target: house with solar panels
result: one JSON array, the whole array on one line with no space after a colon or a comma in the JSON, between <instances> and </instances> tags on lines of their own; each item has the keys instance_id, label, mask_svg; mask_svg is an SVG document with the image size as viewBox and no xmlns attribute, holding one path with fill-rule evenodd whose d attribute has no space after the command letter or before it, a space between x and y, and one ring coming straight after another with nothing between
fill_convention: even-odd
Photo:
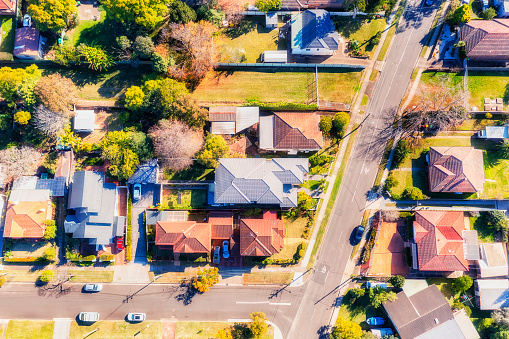
<instances>
[{"instance_id":1,"label":"house with solar panels","mask_svg":"<svg viewBox=\"0 0 509 339\"><path fill-rule=\"evenodd\" d=\"M339 49L339 33L335 30L335 26L330 16L329 12L321 9L316 9L312 10L308 10L292 16L291 23L291 48L292 54L299 55L320 56L329 55L333 55L335 51Z\"/></svg>"},{"instance_id":2,"label":"house with solar panels","mask_svg":"<svg viewBox=\"0 0 509 339\"><path fill-rule=\"evenodd\" d=\"M209 192L213 197L213 204L218 205L254 204L265 205L277 205L283 208L297 207L297 194L298 186L304 182L304 176L309 172L309 163L307 158L276 158L272 159L258 158L224 158L219 160L219 165L215 172L215 182L209 188Z\"/></svg>"}]
</instances>

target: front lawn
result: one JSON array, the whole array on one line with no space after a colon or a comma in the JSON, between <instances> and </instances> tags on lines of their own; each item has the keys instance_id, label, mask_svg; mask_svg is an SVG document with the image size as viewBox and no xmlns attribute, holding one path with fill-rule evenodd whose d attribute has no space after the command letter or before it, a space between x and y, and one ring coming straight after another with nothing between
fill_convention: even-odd
<instances>
[{"instance_id":1,"label":"front lawn","mask_svg":"<svg viewBox=\"0 0 509 339\"><path fill-rule=\"evenodd\" d=\"M54 321L48 320L10 320L7 329L5 339L30 339L34 338L41 339L53 339Z\"/></svg>"},{"instance_id":2,"label":"front lawn","mask_svg":"<svg viewBox=\"0 0 509 339\"><path fill-rule=\"evenodd\" d=\"M26 270L0 270L0 275L6 274L7 280L7 281L20 282L34 282L38 281L39 277L41 274L42 270L38 270L32 271L33 270L28 270L28 266ZM52 270L55 275L56 275L56 270Z\"/></svg>"},{"instance_id":3,"label":"front lawn","mask_svg":"<svg viewBox=\"0 0 509 339\"><path fill-rule=\"evenodd\" d=\"M314 72L287 72L263 70L253 71L232 71L210 72L198 86L193 93L193 98L203 102L226 102L234 104L244 104L249 100L267 102L313 103L316 98ZM338 71L330 73L318 73L318 79L320 100L335 102L351 103L355 94L359 87L361 72Z\"/></svg>"},{"instance_id":4,"label":"front lawn","mask_svg":"<svg viewBox=\"0 0 509 339\"><path fill-rule=\"evenodd\" d=\"M2 32L0 42L0 60L13 60L12 52L13 54L16 26L16 22L15 17L3 17L1 20L1 26Z\"/></svg>"},{"instance_id":5,"label":"front lawn","mask_svg":"<svg viewBox=\"0 0 509 339\"><path fill-rule=\"evenodd\" d=\"M271 272L266 273L247 273L243 274L243 284L247 285L250 284L269 284L286 285L292 282L295 273L285 273L277 272L279 273Z\"/></svg>"},{"instance_id":6,"label":"front lawn","mask_svg":"<svg viewBox=\"0 0 509 339\"><path fill-rule=\"evenodd\" d=\"M373 37L379 32L383 31L386 25L386 20L382 18L378 19L367 19L359 17L355 19L338 17L334 17L334 22L337 30L341 36L345 37L347 41L357 40L360 45L360 49L362 53L367 53L371 58L375 52L377 44L373 43Z\"/></svg>"},{"instance_id":7,"label":"front lawn","mask_svg":"<svg viewBox=\"0 0 509 339\"><path fill-rule=\"evenodd\" d=\"M163 189L163 207L167 207L170 209L192 209L203 208L207 201L207 190L200 189L184 190Z\"/></svg>"},{"instance_id":8,"label":"front lawn","mask_svg":"<svg viewBox=\"0 0 509 339\"><path fill-rule=\"evenodd\" d=\"M204 339L215 338L219 330L231 327L238 324L226 322L177 322L175 330L175 338L182 339ZM268 333L258 339L269 339L274 338L274 332L272 327L269 327Z\"/></svg>"},{"instance_id":9,"label":"front lawn","mask_svg":"<svg viewBox=\"0 0 509 339\"><path fill-rule=\"evenodd\" d=\"M308 220L307 218L303 217L298 217L290 218L283 215L282 220L284 221L285 225L286 234L285 238L301 238L301 236L307 224Z\"/></svg>"},{"instance_id":10,"label":"front lawn","mask_svg":"<svg viewBox=\"0 0 509 339\"><path fill-rule=\"evenodd\" d=\"M95 329L99 329L99 330L85 337L88 339L101 338L114 338L119 339L124 338L153 339L162 338L162 323L158 321L146 321L139 323L130 323L123 321L99 321L91 325L79 325L74 320L71 324L69 339L82 339L88 333Z\"/></svg>"},{"instance_id":11,"label":"front lawn","mask_svg":"<svg viewBox=\"0 0 509 339\"><path fill-rule=\"evenodd\" d=\"M210 180L214 180L214 168L208 168L199 164L194 163L191 167L181 171L175 172L167 168L164 169L163 176L163 180L186 180L193 181Z\"/></svg>"},{"instance_id":12,"label":"front lawn","mask_svg":"<svg viewBox=\"0 0 509 339\"><path fill-rule=\"evenodd\" d=\"M77 283L107 283L113 281L114 271L101 271L97 270L91 271L69 270L69 275L73 275L71 281Z\"/></svg>"},{"instance_id":13,"label":"front lawn","mask_svg":"<svg viewBox=\"0 0 509 339\"><path fill-rule=\"evenodd\" d=\"M354 302L353 304L349 305L345 303L342 303L339 311L338 316L358 324L365 330L369 330L369 325L365 322L367 318L374 317L382 317L387 319L382 309L382 308L377 309L372 306L369 299L369 292L370 291L366 290L365 294Z\"/></svg>"}]
</instances>

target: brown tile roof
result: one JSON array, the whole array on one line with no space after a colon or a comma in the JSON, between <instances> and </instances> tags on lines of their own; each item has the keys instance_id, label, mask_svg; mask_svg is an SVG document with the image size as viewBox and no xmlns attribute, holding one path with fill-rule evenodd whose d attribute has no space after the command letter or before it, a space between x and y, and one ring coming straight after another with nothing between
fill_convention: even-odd
<instances>
[{"instance_id":1,"label":"brown tile roof","mask_svg":"<svg viewBox=\"0 0 509 339\"><path fill-rule=\"evenodd\" d=\"M195 221L158 221L156 225L156 232L155 241L156 245L173 246L173 251L176 253L208 253L211 249L211 225L207 223L198 223Z\"/></svg>"},{"instance_id":2,"label":"brown tile roof","mask_svg":"<svg viewBox=\"0 0 509 339\"><path fill-rule=\"evenodd\" d=\"M16 0L0 0L0 14L5 15L15 14L16 2Z\"/></svg>"},{"instance_id":3,"label":"brown tile roof","mask_svg":"<svg viewBox=\"0 0 509 339\"><path fill-rule=\"evenodd\" d=\"M466 224L468 221L463 212L457 211L420 211L415 213L414 230L414 240L417 245L418 266L420 271L468 271L468 262L464 256L462 231L467 229Z\"/></svg>"},{"instance_id":4,"label":"brown tile roof","mask_svg":"<svg viewBox=\"0 0 509 339\"><path fill-rule=\"evenodd\" d=\"M233 106L215 106L209 108L209 121L213 122L216 121L231 121L235 122L236 120L236 115L237 107Z\"/></svg>"},{"instance_id":5,"label":"brown tile roof","mask_svg":"<svg viewBox=\"0 0 509 339\"><path fill-rule=\"evenodd\" d=\"M461 26L459 34L461 41L464 41L468 57L473 60L509 60L509 19L496 19L492 20L473 20Z\"/></svg>"},{"instance_id":6,"label":"brown tile roof","mask_svg":"<svg viewBox=\"0 0 509 339\"><path fill-rule=\"evenodd\" d=\"M429 154L429 186L431 192L462 193L473 193L484 189L484 171L483 154L481 150L474 149L473 147L431 147Z\"/></svg>"},{"instance_id":7,"label":"brown tile roof","mask_svg":"<svg viewBox=\"0 0 509 339\"><path fill-rule=\"evenodd\" d=\"M241 219L240 224L240 254L243 256L270 256L279 252L283 248L285 231L284 223L282 220L266 219Z\"/></svg>"},{"instance_id":8,"label":"brown tile roof","mask_svg":"<svg viewBox=\"0 0 509 339\"><path fill-rule=\"evenodd\" d=\"M292 149L315 150L320 150L323 146L323 139L322 134L319 128L320 117L314 113L274 113L274 149Z\"/></svg>"},{"instance_id":9,"label":"brown tile roof","mask_svg":"<svg viewBox=\"0 0 509 339\"><path fill-rule=\"evenodd\" d=\"M52 218L52 207L50 201L21 201L16 203L8 202L5 224L4 236L10 238L43 238L46 226L44 222Z\"/></svg>"},{"instance_id":10,"label":"brown tile roof","mask_svg":"<svg viewBox=\"0 0 509 339\"><path fill-rule=\"evenodd\" d=\"M233 212L229 211L209 211L209 224L211 224L211 237L213 240L218 239L230 239L233 234Z\"/></svg>"}]
</instances>

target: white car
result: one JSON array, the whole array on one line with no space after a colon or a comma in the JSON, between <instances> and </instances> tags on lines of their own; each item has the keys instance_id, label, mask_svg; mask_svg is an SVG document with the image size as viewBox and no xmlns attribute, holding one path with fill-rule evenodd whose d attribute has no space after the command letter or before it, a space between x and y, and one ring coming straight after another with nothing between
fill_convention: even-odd
<instances>
[{"instance_id":1,"label":"white car","mask_svg":"<svg viewBox=\"0 0 509 339\"><path fill-rule=\"evenodd\" d=\"M132 322L141 322L145 320L146 318L146 314L144 313L128 313L127 316L127 321Z\"/></svg>"},{"instance_id":2,"label":"white car","mask_svg":"<svg viewBox=\"0 0 509 339\"><path fill-rule=\"evenodd\" d=\"M227 259L228 257L229 259L229 243L226 239L224 242L223 240L223 258Z\"/></svg>"},{"instance_id":3,"label":"white car","mask_svg":"<svg viewBox=\"0 0 509 339\"><path fill-rule=\"evenodd\" d=\"M103 289L103 285L101 284L86 284L85 286L84 284L83 291L86 292L99 292Z\"/></svg>"},{"instance_id":4,"label":"white car","mask_svg":"<svg viewBox=\"0 0 509 339\"><path fill-rule=\"evenodd\" d=\"M133 187L133 197L136 201L137 200L140 198L141 194L141 184L135 184Z\"/></svg>"},{"instance_id":5,"label":"white car","mask_svg":"<svg viewBox=\"0 0 509 339\"><path fill-rule=\"evenodd\" d=\"M90 323L98 321L100 317L100 314L97 312L81 312L78 317L78 318L80 321Z\"/></svg>"},{"instance_id":6,"label":"white car","mask_svg":"<svg viewBox=\"0 0 509 339\"><path fill-rule=\"evenodd\" d=\"M31 27L31 16L27 14L25 14L23 18L23 27Z\"/></svg>"}]
</instances>

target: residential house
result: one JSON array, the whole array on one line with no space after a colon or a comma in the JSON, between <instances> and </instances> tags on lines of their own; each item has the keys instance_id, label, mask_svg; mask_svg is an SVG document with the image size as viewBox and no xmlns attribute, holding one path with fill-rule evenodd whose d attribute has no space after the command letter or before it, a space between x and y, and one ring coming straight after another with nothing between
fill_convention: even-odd
<instances>
[{"instance_id":1,"label":"residential house","mask_svg":"<svg viewBox=\"0 0 509 339\"><path fill-rule=\"evenodd\" d=\"M273 219L240 219L240 254L243 256L258 256L267 257L280 252L284 245L285 227L283 220Z\"/></svg>"},{"instance_id":2,"label":"residential house","mask_svg":"<svg viewBox=\"0 0 509 339\"><path fill-rule=\"evenodd\" d=\"M46 228L45 221L52 220L53 212L49 189L13 189L10 194L7 206L5 221L4 237L9 238L14 238L37 239L43 237Z\"/></svg>"},{"instance_id":3,"label":"residential house","mask_svg":"<svg viewBox=\"0 0 509 339\"><path fill-rule=\"evenodd\" d=\"M159 174L159 165L157 159L152 159L138 165L136 170L132 176L128 180L128 184L155 184L158 182Z\"/></svg>"},{"instance_id":4,"label":"residential house","mask_svg":"<svg viewBox=\"0 0 509 339\"><path fill-rule=\"evenodd\" d=\"M50 191L50 197L64 197L66 190L66 182L67 178L63 176L57 176L53 179L45 179L39 178L35 176L22 176L15 180L12 185L12 190L44 190L46 189Z\"/></svg>"},{"instance_id":5,"label":"residential house","mask_svg":"<svg viewBox=\"0 0 509 339\"><path fill-rule=\"evenodd\" d=\"M263 116L260 117L259 131L259 148L263 150L272 151L285 151L291 154L297 154L297 152L319 151L323 146L323 138L322 133L319 128L320 118L316 113L274 113L273 115Z\"/></svg>"},{"instance_id":6,"label":"residential house","mask_svg":"<svg viewBox=\"0 0 509 339\"><path fill-rule=\"evenodd\" d=\"M344 0L307 0L304 2L297 0L281 0L281 10L286 11L300 11L304 8L312 9L315 8L340 9L343 9Z\"/></svg>"},{"instance_id":7,"label":"residential house","mask_svg":"<svg viewBox=\"0 0 509 339\"><path fill-rule=\"evenodd\" d=\"M393 324L401 339L420 339L443 338L468 339L475 339L480 338L472 323L464 311L453 313L449 304L436 285L432 285L408 297L404 291L397 293L397 300L384 302L383 306L389 318Z\"/></svg>"},{"instance_id":8,"label":"residential house","mask_svg":"<svg viewBox=\"0 0 509 339\"><path fill-rule=\"evenodd\" d=\"M162 249L171 249L175 254L179 254L183 253L188 254L210 253L211 249L211 225L207 223L199 223L195 221L158 221L156 225L155 244Z\"/></svg>"},{"instance_id":9,"label":"residential house","mask_svg":"<svg viewBox=\"0 0 509 339\"><path fill-rule=\"evenodd\" d=\"M211 226L211 238L213 246L222 246L224 241L229 241L230 249L234 242L233 237L234 230L233 213L232 211L210 211L208 217L208 222Z\"/></svg>"},{"instance_id":10,"label":"residential house","mask_svg":"<svg viewBox=\"0 0 509 339\"><path fill-rule=\"evenodd\" d=\"M208 188L214 193L214 203L219 205L236 204L249 204L278 205L283 208L297 207L297 186L303 183L305 174L309 172L309 164L307 158L277 158L273 159L255 158L224 158L219 160L219 165L216 169L215 174L215 183Z\"/></svg>"},{"instance_id":11,"label":"residential house","mask_svg":"<svg viewBox=\"0 0 509 339\"><path fill-rule=\"evenodd\" d=\"M76 109L74 119L74 132L92 133L95 128L95 114L94 110L88 110Z\"/></svg>"},{"instance_id":12,"label":"residential house","mask_svg":"<svg viewBox=\"0 0 509 339\"><path fill-rule=\"evenodd\" d=\"M25 60L39 60L43 59L44 53L44 43L45 39L40 36L40 32L35 28L31 27L22 27L17 29L16 28L14 47L13 52L13 56Z\"/></svg>"},{"instance_id":13,"label":"residential house","mask_svg":"<svg viewBox=\"0 0 509 339\"><path fill-rule=\"evenodd\" d=\"M72 233L73 238L86 239L90 245L95 245L97 250L112 243L114 237L121 237L124 235L125 223L125 216L118 215L118 193L117 186L112 183L106 183L104 173L88 171L75 172L69 195L68 203L68 207L71 211L67 216L64 224L66 233Z\"/></svg>"},{"instance_id":14,"label":"residential house","mask_svg":"<svg viewBox=\"0 0 509 339\"><path fill-rule=\"evenodd\" d=\"M429 180L429 187L431 192L452 193L472 193L484 190L484 180L485 182L483 156L482 150L478 150L471 147L431 147L427 157L429 168L428 174Z\"/></svg>"},{"instance_id":15,"label":"residential house","mask_svg":"<svg viewBox=\"0 0 509 339\"><path fill-rule=\"evenodd\" d=\"M469 260L475 260L479 259L479 251L477 243L477 232L469 230L469 219L464 212L458 211L417 211L415 214L415 220L413 223L413 229L414 239L412 245L413 268L422 271L447 272L460 272L469 270Z\"/></svg>"},{"instance_id":16,"label":"residential house","mask_svg":"<svg viewBox=\"0 0 509 339\"><path fill-rule=\"evenodd\" d=\"M155 209L147 209L145 212L145 216L146 225L156 225L158 221L187 221L188 219L189 212L184 210L172 210L174 211L162 210L162 211Z\"/></svg>"},{"instance_id":17,"label":"residential house","mask_svg":"<svg viewBox=\"0 0 509 339\"><path fill-rule=\"evenodd\" d=\"M476 262L478 262L479 274L477 275L481 278L502 277L508 277L508 267L507 250L505 244L506 243L498 242L496 243L484 243L480 245L480 259Z\"/></svg>"},{"instance_id":18,"label":"residential house","mask_svg":"<svg viewBox=\"0 0 509 339\"><path fill-rule=\"evenodd\" d=\"M475 282L475 294L477 306L482 310L492 310L504 308L509 306L509 279L477 279Z\"/></svg>"},{"instance_id":19,"label":"residential house","mask_svg":"<svg viewBox=\"0 0 509 339\"><path fill-rule=\"evenodd\" d=\"M329 12L321 9L307 10L298 14L293 15L291 21L291 48L292 54L297 55L320 56L328 56L333 55L335 51L339 49L339 35L330 16Z\"/></svg>"},{"instance_id":20,"label":"residential house","mask_svg":"<svg viewBox=\"0 0 509 339\"><path fill-rule=\"evenodd\" d=\"M210 133L215 134L223 134L232 135L240 132L258 123L259 121L259 107L247 107L225 106L215 106L209 108L209 120L211 123L211 128Z\"/></svg>"},{"instance_id":21,"label":"residential house","mask_svg":"<svg viewBox=\"0 0 509 339\"><path fill-rule=\"evenodd\" d=\"M465 42L465 46L468 60L486 62L500 62L503 64L509 61L509 19L502 19L498 18L493 20L472 20L467 23L462 24L459 31L459 40ZM503 1L494 1L499 3L499 14L505 17L506 13L509 8L505 0Z\"/></svg>"},{"instance_id":22,"label":"residential house","mask_svg":"<svg viewBox=\"0 0 509 339\"><path fill-rule=\"evenodd\" d=\"M477 134L478 137L483 139L494 140L502 140L508 138L509 138L509 126L505 125L503 126L487 126L486 125L485 130L480 130Z\"/></svg>"},{"instance_id":23,"label":"residential house","mask_svg":"<svg viewBox=\"0 0 509 339\"><path fill-rule=\"evenodd\" d=\"M17 1L15 0L0 0L0 15L4 15L8 16L12 15L14 16L16 15L17 5Z\"/></svg>"}]
</instances>

